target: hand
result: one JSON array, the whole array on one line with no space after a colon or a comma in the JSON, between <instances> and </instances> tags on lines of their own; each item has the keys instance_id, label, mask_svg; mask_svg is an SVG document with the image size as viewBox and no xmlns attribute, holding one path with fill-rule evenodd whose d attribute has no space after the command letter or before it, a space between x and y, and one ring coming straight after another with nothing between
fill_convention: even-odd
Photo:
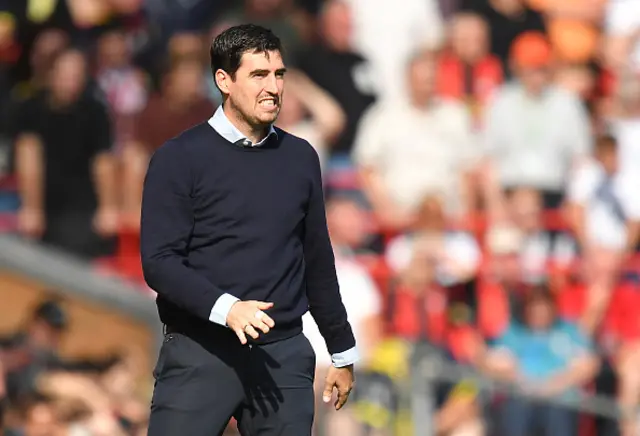
<instances>
[{"instance_id":1,"label":"hand","mask_svg":"<svg viewBox=\"0 0 640 436\"><path fill-rule=\"evenodd\" d=\"M113 236L119 230L119 213L117 209L104 207L97 210L93 220L93 226L96 232L101 236L106 237Z\"/></svg>"},{"instance_id":2,"label":"hand","mask_svg":"<svg viewBox=\"0 0 640 436\"><path fill-rule=\"evenodd\" d=\"M30 238L40 238L45 230L45 216L43 211L39 209L25 208L21 208L18 214L17 221L18 229L21 234Z\"/></svg>"},{"instance_id":3,"label":"hand","mask_svg":"<svg viewBox=\"0 0 640 436\"><path fill-rule=\"evenodd\" d=\"M331 366L327 374L325 382L325 386L323 394L323 401L327 404L331 399L335 387L338 393L337 399L334 405L336 410L340 410L346 403L355 383L353 365L349 365L344 367L338 368Z\"/></svg>"},{"instance_id":4,"label":"hand","mask_svg":"<svg viewBox=\"0 0 640 436\"><path fill-rule=\"evenodd\" d=\"M233 304L227 316L227 324L236 334L243 345L247 343L246 333L254 339L258 339L259 335L258 330L262 331L265 335L270 329L274 327L275 323L272 318L262 311L272 308L274 303L251 300L252 301L239 301Z\"/></svg>"}]
</instances>

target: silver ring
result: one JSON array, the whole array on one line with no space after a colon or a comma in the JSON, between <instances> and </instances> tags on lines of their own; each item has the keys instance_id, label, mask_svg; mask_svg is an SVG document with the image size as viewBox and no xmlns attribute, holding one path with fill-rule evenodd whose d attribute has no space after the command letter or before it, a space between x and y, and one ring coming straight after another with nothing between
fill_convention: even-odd
<instances>
[{"instance_id":1,"label":"silver ring","mask_svg":"<svg viewBox=\"0 0 640 436\"><path fill-rule=\"evenodd\" d=\"M260 320L264 317L265 313L263 311L259 310L254 315L256 319Z\"/></svg>"}]
</instances>

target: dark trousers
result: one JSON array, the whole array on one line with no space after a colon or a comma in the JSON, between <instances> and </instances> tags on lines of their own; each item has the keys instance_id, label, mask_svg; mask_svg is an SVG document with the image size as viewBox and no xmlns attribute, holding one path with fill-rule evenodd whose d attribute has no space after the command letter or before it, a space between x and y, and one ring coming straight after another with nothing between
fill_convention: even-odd
<instances>
[{"instance_id":1,"label":"dark trousers","mask_svg":"<svg viewBox=\"0 0 640 436\"><path fill-rule=\"evenodd\" d=\"M529 401L525 399L513 398L507 398L501 407L500 414L501 436L528 436L533 435L556 436L572 436L577 434L577 416L573 411L561 407L538 402Z\"/></svg>"},{"instance_id":2,"label":"dark trousers","mask_svg":"<svg viewBox=\"0 0 640 436\"><path fill-rule=\"evenodd\" d=\"M154 373L156 381L153 395L148 436L221 436L231 417L236 417L241 436L310 436L313 423L314 403L313 381L315 374L315 354L308 340L301 334L288 339L264 345L242 346L233 334L214 340L204 340L177 333L168 333L165 337Z\"/></svg>"}]
</instances>

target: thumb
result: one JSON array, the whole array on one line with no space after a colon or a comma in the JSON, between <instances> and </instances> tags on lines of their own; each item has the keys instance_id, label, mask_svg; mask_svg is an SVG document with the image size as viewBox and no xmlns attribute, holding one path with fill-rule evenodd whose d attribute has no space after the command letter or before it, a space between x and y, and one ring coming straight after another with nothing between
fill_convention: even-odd
<instances>
[{"instance_id":1,"label":"thumb","mask_svg":"<svg viewBox=\"0 0 640 436\"><path fill-rule=\"evenodd\" d=\"M332 395L334 384L328 380L325 383L325 385L323 393L323 402L326 403L330 402Z\"/></svg>"},{"instance_id":2,"label":"thumb","mask_svg":"<svg viewBox=\"0 0 640 436\"><path fill-rule=\"evenodd\" d=\"M264 302L259 301L257 304L258 309L262 310L266 310L271 308L274 304L271 302Z\"/></svg>"}]
</instances>

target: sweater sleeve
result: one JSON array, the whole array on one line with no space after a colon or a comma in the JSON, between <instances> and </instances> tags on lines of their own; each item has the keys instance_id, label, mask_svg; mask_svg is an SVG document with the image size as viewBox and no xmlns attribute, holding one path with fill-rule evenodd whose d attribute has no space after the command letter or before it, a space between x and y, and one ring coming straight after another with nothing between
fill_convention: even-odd
<instances>
[{"instance_id":1,"label":"sweater sleeve","mask_svg":"<svg viewBox=\"0 0 640 436\"><path fill-rule=\"evenodd\" d=\"M311 170L312 178L311 192L304 224L305 231L304 240L305 277L309 309L327 345L328 351L333 355L349 351L355 347L355 339L348 321L346 310L341 298L336 272L334 256L327 229L323 192L319 159L317 154L313 152L314 157Z\"/></svg>"},{"instance_id":2,"label":"sweater sleeve","mask_svg":"<svg viewBox=\"0 0 640 436\"><path fill-rule=\"evenodd\" d=\"M191 268L188 261L188 246L193 228L194 218L191 196L192 184L192 176L185 152L177 141L170 141L157 150L151 159L144 183L141 222L141 255L144 277L148 285L161 296L201 319L210 320L212 309L215 303L225 293Z\"/></svg>"}]
</instances>

